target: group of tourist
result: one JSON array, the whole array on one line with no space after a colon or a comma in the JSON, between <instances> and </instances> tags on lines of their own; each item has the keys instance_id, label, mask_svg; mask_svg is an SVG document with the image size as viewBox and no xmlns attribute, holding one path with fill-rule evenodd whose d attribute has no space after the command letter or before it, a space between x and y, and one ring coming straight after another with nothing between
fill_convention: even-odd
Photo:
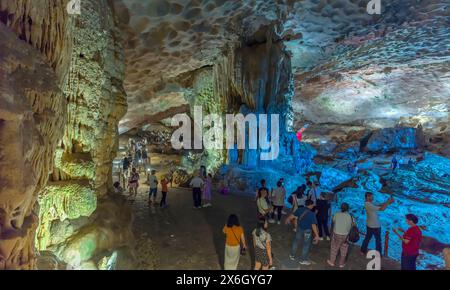
<instances>
[{"instance_id":1,"label":"group of tourist","mask_svg":"<svg viewBox=\"0 0 450 290\"><path fill-rule=\"evenodd\" d=\"M212 206L212 174L206 172L206 167L202 166L197 176L192 179L190 183L190 187L192 188L193 194L193 208L196 209L204 208Z\"/></svg>"},{"instance_id":2,"label":"group of tourist","mask_svg":"<svg viewBox=\"0 0 450 290\"><path fill-rule=\"evenodd\" d=\"M299 186L287 200L292 206L291 212L285 220L285 225L292 225L295 233L289 257L293 262L296 258L299 244L303 244L298 263L307 267L313 263L309 260L311 245L325 240L330 242L330 255L326 262L331 267L345 268L350 244L357 241L351 241L350 237L360 234L355 219L350 213L350 206L346 203L341 203L339 212L331 216L331 202L328 196L321 191L318 183L308 181L306 185ZM285 206L286 192L283 179L279 179L274 188L269 191L265 180L261 180L261 186L257 191L256 203L257 209L257 228L252 232L253 244L255 251L255 270L261 269L265 270L273 268L272 239L268 230L269 224L281 224ZM417 226L419 218L412 214L407 214L406 219L409 229L405 231L401 229L395 229L394 233L402 240L402 249L401 270L415 270L422 237L421 229ZM381 258L383 255L381 241L381 225L378 213L383 211L395 201L392 197L380 205L375 205L373 194L369 192L365 193L366 233L361 248L361 254L367 255L369 242L375 237L375 248ZM224 269L229 270L237 269L239 258L247 248L244 232L237 216L232 214L223 230L226 237L225 258ZM340 257L336 266L338 255ZM331 231L329 226L331 222Z\"/></svg>"}]
</instances>

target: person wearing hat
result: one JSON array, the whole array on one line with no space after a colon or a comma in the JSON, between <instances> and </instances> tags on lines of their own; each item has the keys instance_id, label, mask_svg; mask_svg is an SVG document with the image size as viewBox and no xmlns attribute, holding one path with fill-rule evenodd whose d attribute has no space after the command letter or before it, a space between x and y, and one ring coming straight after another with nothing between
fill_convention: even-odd
<instances>
[{"instance_id":1,"label":"person wearing hat","mask_svg":"<svg viewBox=\"0 0 450 290\"><path fill-rule=\"evenodd\" d=\"M401 270L416 270L416 261L419 254L419 251L422 240L422 234L421 229L417 226L418 222L418 217L412 214L406 214L406 222L409 227L406 232L400 228L393 230L395 234L399 237L402 242ZM403 233L403 235L400 234Z\"/></svg>"}]
</instances>

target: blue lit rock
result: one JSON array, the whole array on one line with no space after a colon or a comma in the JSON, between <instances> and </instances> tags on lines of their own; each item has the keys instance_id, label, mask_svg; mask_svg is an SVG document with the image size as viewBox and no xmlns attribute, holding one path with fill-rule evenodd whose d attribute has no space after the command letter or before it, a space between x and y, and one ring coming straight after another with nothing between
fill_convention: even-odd
<instances>
[{"instance_id":1,"label":"blue lit rock","mask_svg":"<svg viewBox=\"0 0 450 290\"><path fill-rule=\"evenodd\" d=\"M348 174L348 173L338 169L332 168L327 166L322 169L320 180L320 186L325 189L330 190L334 188L344 182L349 180L353 177L352 176Z\"/></svg>"},{"instance_id":2,"label":"blue lit rock","mask_svg":"<svg viewBox=\"0 0 450 290\"><path fill-rule=\"evenodd\" d=\"M365 147L367 151L374 152L385 152L401 150L407 150L416 149L418 146L418 131L414 128L403 128L400 127L396 128L388 128L377 130L373 132L368 141Z\"/></svg>"}]
</instances>

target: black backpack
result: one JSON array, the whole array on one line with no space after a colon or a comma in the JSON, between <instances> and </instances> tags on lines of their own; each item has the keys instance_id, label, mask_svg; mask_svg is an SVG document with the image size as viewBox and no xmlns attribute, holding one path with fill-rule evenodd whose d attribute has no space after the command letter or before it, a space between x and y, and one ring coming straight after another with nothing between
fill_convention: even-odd
<instances>
[{"instance_id":1,"label":"black backpack","mask_svg":"<svg viewBox=\"0 0 450 290\"><path fill-rule=\"evenodd\" d=\"M360 239L360 235L359 230L354 220L353 216L350 215L352 219L352 226L348 236L348 241L352 243L357 243Z\"/></svg>"},{"instance_id":2,"label":"black backpack","mask_svg":"<svg viewBox=\"0 0 450 290\"><path fill-rule=\"evenodd\" d=\"M293 204L293 194L291 194L288 199L288 201L292 206Z\"/></svg>"}]
</instances>

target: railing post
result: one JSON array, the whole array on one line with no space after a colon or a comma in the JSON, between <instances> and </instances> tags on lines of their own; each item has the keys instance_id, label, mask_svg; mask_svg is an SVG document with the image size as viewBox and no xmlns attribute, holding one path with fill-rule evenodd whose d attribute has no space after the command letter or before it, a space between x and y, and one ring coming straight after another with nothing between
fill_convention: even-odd
<instances>
[{"instance_id":1,"label":"railing post","mask_svg":"<svg viewBox=\"0 0 450 290\"><path fill-rule=\"evenodd\" d=\"M390 232L388 229L385 234L384 252L384 256L386 257L388 256L389 244L389 238Z\"/></svg>"}]
</instances>

